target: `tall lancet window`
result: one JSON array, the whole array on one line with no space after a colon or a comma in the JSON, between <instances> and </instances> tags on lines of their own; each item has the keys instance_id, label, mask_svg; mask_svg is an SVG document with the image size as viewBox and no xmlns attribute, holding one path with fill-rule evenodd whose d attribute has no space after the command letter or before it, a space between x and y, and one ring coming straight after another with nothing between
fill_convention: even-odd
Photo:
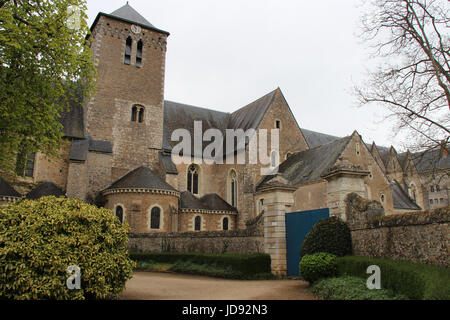
<instances>
[{"instance_id":1,"label":"tall lancet window","mask_svg":"<svg viewBox=\"0 0 450 320\"><path fill-rule=\"evenodd\" d=\"M126 40L125 54L124 63L124 64L129 65L131 64L131 60L132 46L132 39L130 35Z\"/></svg>"},{"instance_id":2,"label":"tall lancet window","mask_svg":"<svg viewBox=\"0 0 450 320\"><path fill-rule=\"evenodd\" d=\"M199 170L197 166L193 165L191 165L188 170L187 185L187 190L193 194L196 195L200 194L199 193Z\"/></svg>"},{"instance_id":3,"label":"tall lancet window","mask_svg":"<svg viewBox=\"0 0 450 320\"><path fill-rule=\"evenodd\" d=\"M143 41L141 40L139 40L137 45L136 62L136 67L142 67L143 49Z\"/></svg>"},{"instance_id":4,"label":"tall lancet window","mask_svg":"<svg viewBox=\"0 0 450 320\"><path fill-rule=\"evenodd\" d=\"M235 171L233 169L230 173L229 180L229 202L233 207L237 208L237 176Z\"/></svg>"}]
</instances>

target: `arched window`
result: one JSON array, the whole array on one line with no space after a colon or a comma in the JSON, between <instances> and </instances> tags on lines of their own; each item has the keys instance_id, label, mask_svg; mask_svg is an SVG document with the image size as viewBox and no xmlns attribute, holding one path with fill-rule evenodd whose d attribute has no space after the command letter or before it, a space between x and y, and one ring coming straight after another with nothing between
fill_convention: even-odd
<instances>
[{"instance_id":1,"label":"arched window","mask_svg":"<svg viewBox=\"0 0 450 320\"><path fill-rule=\"evenodd\" d=\"M386 195L382 194L380 196L381 203L383 203L384 205L385 201L385 196Z\"/></svg>"},{"instance_id":2,"label":"arched window","mask_svg":"<svg viewBox=\"0 0 450 320\"><path fill-rule=\"evenodd\" d=\"M139 123L143 123L144 121L144 108L140 108L139 112L139 116L138 119Z\"/></svg>"},{"instance_id":3,"label":"arched window","mask_svg":"<svg viewBox=\"0 0 450 320\"><path fill-rule=\"evenodd\" d=\"M197 231L201 231L201 228L202 220L200 216L196 216L198 217L195 217L195 229L193 230Z\"/></svg>"},{"instance_id":4,"label":"arched window","mask_svg":"<svg viewBox=\"0 0 450 320\"><path fill-rule=\"evenodd\" d=\"M228 231L229 229L229 218L224 218L223 221L223 230Z\"/></svg>"},{"instance_id":5,"label":"arched window","mask_svg":"<svg viewBox=\"0 0 450 320\"><path fill-rule=\"evenodd\" d=\"M131 60L132 44L132 39L130 35L126 40L125 54L124 63L125 64L129 65L131 64Z\"/></svg>"},{"instance_id":6,"label":"arched window","mask_svg":"<svg viewBox=\"0 0 450 320\"><path fill-rule=\"evenodd\" d=\"M233 169L231 172L230 170L229 183L229 202L233 207L237 208L237 193L238 191L237 186L238 188L236 172Z\"/></svg>"},{"instance_id":7,"label":"arched window","mask_svg":"<svg viewBox=\"0 0 450 320\"><path fill-rule=\"evenodd\" d=\"M188 170L187 185L187 190L192 193L196 195L199 194L199 170L197 166L193 165L191 165Z\"/></svg>"},{"instance_id":8,"label":"arched window","mask_svg":"<svg viewBox=\"0 0 450 320\"><path fill-rule=\"evenodd\" d=\"M115 212L116 218L117 216L122 224L123 222L123 212L124 212L122 207L121 206L117 206Z\"/></svg>"},{"instance_id":9,"label":"arched window","mask_svg":"<svg viewBox=\"0 0 450 320\"><path fill-rule=\"evenodd\" d=\"M137 120L138 109L137 106L133 106L132 111L132 115L131 120L132 122L136 122Z\"/></svg>"},{"instance_id":10,"label":"arched window","mask_svg":"<svg viewBox=\"0 0 450 320\"><path fill-rule=\"evenodd\" d=\"M150 225L151 229L157 230L160 229L161 215L161 209L158 207L154 207L151 211Z\"/></svg>"},{"instance_id":11,"label":"arched window","mask_svg":"<svg viewBox=\"0 0 450 320\"><path fill-rule=\"evenodd\" d=\"M142 67L142 63L143 49L143 41L141 40L139 40L137 45L136 62L136 67Z\"/></svg>"}]
</instances>

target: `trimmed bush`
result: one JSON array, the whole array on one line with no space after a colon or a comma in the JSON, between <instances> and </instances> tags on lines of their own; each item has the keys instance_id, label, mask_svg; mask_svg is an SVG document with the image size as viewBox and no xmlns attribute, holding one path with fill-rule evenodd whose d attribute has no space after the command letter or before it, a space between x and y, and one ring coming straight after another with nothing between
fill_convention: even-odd
<instances>
[{"instance_id":1,"label":"trimmed bush","mask_svg":"<svg viewBox=\"0 0 450 320\"><path fill-rule=\"evenodd\" d=\"M406 300L406 297L399 295L395 295L391 290L369 290L366 286L366 280L356 277L347 277L338 277L319 280L312 288L312 292L324 300Z\"/></svg>"},{"instance_id":2,"label":"trimmed bush","mask_svg":"<svg viewBox=\"0 0 450 320\"><path fill-rule=\"evenodd\" d=\"M232 268L235 272L241 273L244 275L248 275L266 273L271 273L271 262L270 255L264 254L241 255L235 254L225 254L221 255L194 253L131 253L130 258L136 261L149 261L161 263L170 263L174 264L178 262L188 262L200 265L213 265L226 268L228 267Z\"/></svg>"},{"instance_id":3,"label":"trimmed bush","mask_svg":"<svg viewBox=\"0 0 450 320\"><path fill-rule=\"evenodd\" d=\"M359 277L367 280L369 276L366 272L368 267L375 264L381 268L381 281L383 289L389 289L398 294L404 295L410 299L417 300L450 300L450 269L444 268L406 261L402 261L385 259L375 259L363 257L343 257L338 259L338 271L339 275L347 275Z\"/></svg>"},{"instance_id":4,"label":"trimmed bush","mask_svg":"<svg viewBox=\"0 0 450 320\"><path fill-rule=\"evenodd\" d=\"M340 257L352 254L352 243L351 232L347 224L337 217L332 217L327 219L322 220L316 224L306 236L301 249L300 256L310 255L321 252L325 252L333 254Z\"/></svg>"},{"instance_id":5,"label":"trimmed bush","mask_svg":"<svg viewBox=\"0 0 450 320\"><path fill-rule=\"evenodd\" d=\"M307 255L303 257L300 263L300 273L303 279L312 283L313 283L320 279L329 277L337 275L337 258L335 255L327 253L318 253L313 255Z\"/></svg>"},{"instance_id":6,"label":"trimmed bush","mask_svg":"<svg viewBox=\"0 0 450 320\"><path fill-rule=\"evenodd\" d=\"M0 299L41 300L68 300L103 299L116 297L124 290L126 280L131 279L134 262L128 258L127 243L128 239L127 234L128 228L121 223L110 210L102 209L84 203L80 200L50 197L46 197L36 201L26 200L0 209ZM81 290L69 290L66 285L68 277L67 270L69 266L78 266L81 270Z\"/></svg>"}]
</instances>

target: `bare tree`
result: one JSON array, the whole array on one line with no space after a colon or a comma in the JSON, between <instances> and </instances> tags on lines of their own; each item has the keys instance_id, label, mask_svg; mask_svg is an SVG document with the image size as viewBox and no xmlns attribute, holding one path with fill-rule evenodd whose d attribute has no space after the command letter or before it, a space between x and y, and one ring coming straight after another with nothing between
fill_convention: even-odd
<instances>
[{"instance_id":1,"label":"bare tree","mask_svg":"<svg viewBox=\"0 0 450 320\"><path fill-rule=\"evenodd\" d=\"M374 56L378 57L382 63L376 71L370 72L368 82L355 89L360 105L375 104L386 107L389 111L389 117L395 118L395 128L408 134L407 145L412 151L422 151L439 147L444 150L448 147L450 136L450 66L449 62L450 52L449 36L450 26L450 4L448 0L371 0L366 4L370 7L362 17L362 27L361 38L369 44Z\"/></svg>"}]
</instances>

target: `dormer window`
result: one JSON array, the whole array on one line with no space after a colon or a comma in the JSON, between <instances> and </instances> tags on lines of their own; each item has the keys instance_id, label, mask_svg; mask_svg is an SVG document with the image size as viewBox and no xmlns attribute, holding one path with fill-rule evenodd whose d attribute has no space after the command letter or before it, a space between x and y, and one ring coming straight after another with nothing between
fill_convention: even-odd
<instances>
[{"instance_id":1,"label":"dormer window","mask_svg":"<svg viewBox=\"0 0 450 320\"><path fill-rule=\"evenodd\" d=\"M132 39L130 35L126 40L125 55L124 60L124 64L129 65L131 64L131 60L132 44Z\"/></svg>"},{"instance_id":2,"label":"dormer window","mask_svg":"<svg viewBox=\"0 0 450 320\"><path fill-rule=\"evenodd\" d=\"M139 40L137 45L136 62L136 67L140 68L141 67L142 67L143 48L143 41L141 40Z\"/></svg>"}]
</instances>

